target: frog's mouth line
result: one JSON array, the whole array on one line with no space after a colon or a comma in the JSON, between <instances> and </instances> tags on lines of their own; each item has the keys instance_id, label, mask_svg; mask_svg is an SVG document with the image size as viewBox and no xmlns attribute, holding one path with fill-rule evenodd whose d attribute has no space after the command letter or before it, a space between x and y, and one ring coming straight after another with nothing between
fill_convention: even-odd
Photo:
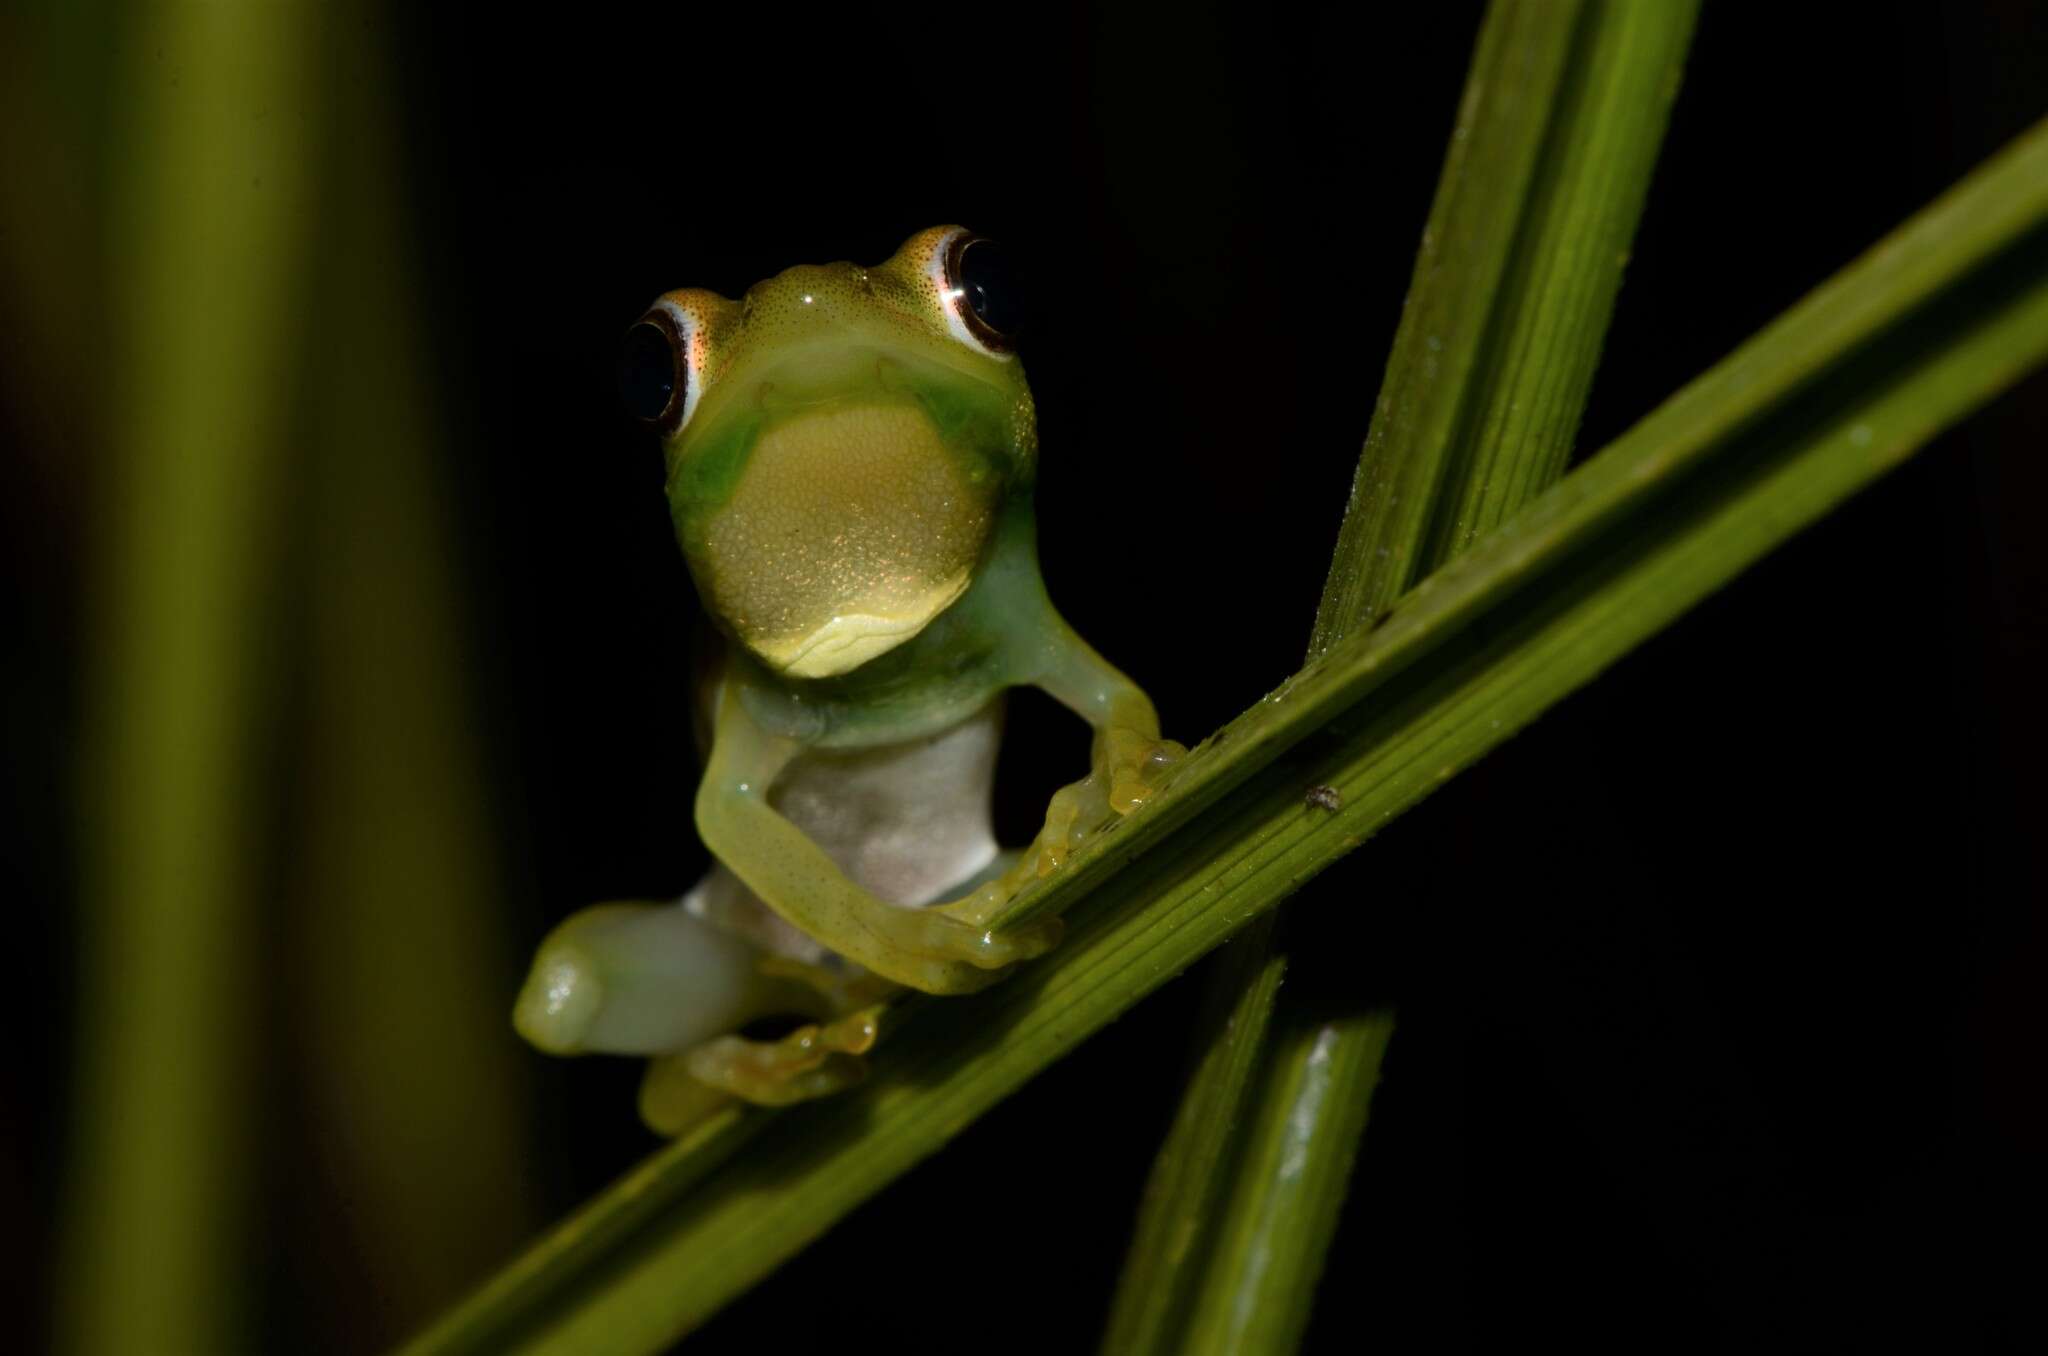
<instances>
[{"instance_id":1,"label":"frog's mouth line","mask_svg":"<svg viewBox=\"0 0 2048 1356\"><path fill-rule=\"evenodd\" d=\"M970 572L962 569L955 577L940 582L903 614L892 616L861 614L835 616L814 631L787 644L755 647L779 671L798 678L826 678L846 673L913 638L967 590Z\"/></svg>"}]
</instances>

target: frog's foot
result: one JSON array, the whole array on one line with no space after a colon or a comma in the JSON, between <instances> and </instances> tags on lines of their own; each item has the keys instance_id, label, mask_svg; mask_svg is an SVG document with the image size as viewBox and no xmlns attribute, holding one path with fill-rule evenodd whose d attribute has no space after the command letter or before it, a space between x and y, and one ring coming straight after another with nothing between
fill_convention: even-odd
<instances>
[{"instance_id":1,"label":"frog's foot","mask_svg":"<svg viewBox=\"0 0 2048 1356\"><path fill-rule=\"evenodd\" d=\"M1044 878L1059 869L1079 845L1117 817L1129 814L1151 796L1168 768L1186 754L1184 746L1125 728L1109 728L1100 734L1089 776L1056 792L1049 804L1045 821L1038 838L1020 861L1018 871Z\"/></svg>"},{"instance_id":2,"label":"frog's foot","mask_svg":"<svg viewBox=\"0 0 2048 1356\"><path fill-rule=\"evenodd\" d=\"M922 908L888 905L859 919L867 944L857 954L862 964L893 982L933 994L961 994L975 992L1002 979L1010 966L1042 954L1056 944L1062 932L1056 919L997 932L983 922L961 915L954 905L936 905Z\"/></svg>"},{"instance_id":3,"label":"frog's foot","mask_svg":"<svg viewBox=\"0 0 2048 1356\"><path fill-rule=\"evenodd\" d=\"M856 1056L867 1054L880 1039L882 1023L887 1009L885 1004L876 1002L824 1024L819 1029L818 1041L830 1050Z\"/></svg>"},{"instance_id":4,"label":"frog's foot","mask_svg":"<svg viewBox=\"0 0 2048 1356\"><path fill-rule=\"evenodd\" d=\"M1079 845L1113 817L1107 799L1107 777L1092 773L1089 777L1061 788L1050 800L1043 826L1032 844L1014 856L1007 868L961 897L936 909L977 928L986 928L1024 888L1057 872ZM987 933L992 937L1012 935L1007 931ZM1053 919L1030 926L1047 928ZM1049 949L1050 942L1033 953Z\"/></svg>"},{"instance_id":5,"label":"frog's foot","mask_svg":"<svg viewBox=\"0 0 2048 1356\"><path fill-rule=\"evenodd\" d=\"M639 1107L643 1121L656 1133L674 1138L683 1134L737 1100L775 1107L835 1093L861 1080L865 1073L864 1055L878 1042L885 1008L877 1002L822 1024L808 1024L778 1041L755 1041L737 1036L726 1036L651 1060L640 1088Z\"/></svg>"},{"instance_id":6,"label":"frog's foot","mask_svg":"<svg viewBox=\"0 0 2048 1356\"><path fill-rule=\"evenodd\" d=\"M1098 738L1093 768L1087 777L1058 790L1050 800L1041 832L1008 869L942 910L964 921L986 927L1024 887L1058 872L1080 845L1117 817L1131 813L1155 792L1166 770L1186 754L1185 746L1126 728L1110 728Z\"/></svg>"},{"instance_id":7,"label":"frog's foot","mask_svg":"<svg viewBox=\"0 0 2048 1356\"><path fill-rule=\"evenodd\" d=\"M1119 815L1128 815L1153 795L1167 770L1186 755L1186 748L1177 742L1154 737L1129 728L1112 728L1104 732L1101 761L1107 774L1109 807Z\"/></svg>"},{"instance_id":8,"label":"frog's foot","mask_svg":"<svg viewBox=\"0 0 2048 1356\"><path fill-rule=\"evenodd\" d=\"M779 1106L824 1096L845 1089L866 1075L861 1056L873 1047L879 1036L880 1008L878 1004L823 1024L807 1024L777 1041L757 1041L729 1034L685 1051L682 1062L689 1075L701 1084L758 1105Z\"/></svg>"},{"instance_id":9,"label":"frog's foot","mask_svg":"<svg viewBox=\"0 0 2048 1356\"><path fill-rule=\"evenodd\" d=\"M792 1050L782 1042L756 1042L737 1036L724 1036L694 1048L683 1056L683 1069L693 1081L720 1094L763 1106L781 1106L825 1096L855 1084L865 1075L865 1065L858 1057L822 1049Z\"/></svg>"},{"instance_id":10,"label":"frog's foot","mask_svg":"<svg viewBox=\"0 0 2048 1356\"><path fill-rule=\"evenodd\" d=\"M656 1134L671 1138L681 1136L735 1101L733 1094L699 1081L688 1072L684 1051L657 1057L649 1061L639 1092L638 1107L643 1122Z\"/></svg>"}]
</instances>

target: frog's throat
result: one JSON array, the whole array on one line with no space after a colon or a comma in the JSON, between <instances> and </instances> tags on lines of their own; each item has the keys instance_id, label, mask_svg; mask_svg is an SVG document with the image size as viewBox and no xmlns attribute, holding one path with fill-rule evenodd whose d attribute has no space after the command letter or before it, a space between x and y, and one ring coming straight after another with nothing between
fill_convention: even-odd
<instances>
[{"instance_id":1,"label":"frog's throat","mask_svg":"<svg viewBox=\"0 0 2048 1356\"><path fill-rule=\"evenodd\" d=\"M777 644L755 644L756 652L777 671L798 678L825 678L844 674L912 639L967 591L972 572L964 569L937 584L901 612L883 615L869 613L835 616L805 636Z\"/></svg>"},{"instance_id":2,"label":"frog's throat","mask_svg":"<svg viewBox=\"0 0 2048 1356\"><path fill-rule=\"evenodd\" d=\"M685 543L708 607L739 640L772 669L799 679L827 678L846 673L911 639L966 591L988 541L1002 494L1002 479L985 459L952 446L923 409L910 403L847 401L773 422L760 433L728 498Z\"/></svg>"}]
</instances>

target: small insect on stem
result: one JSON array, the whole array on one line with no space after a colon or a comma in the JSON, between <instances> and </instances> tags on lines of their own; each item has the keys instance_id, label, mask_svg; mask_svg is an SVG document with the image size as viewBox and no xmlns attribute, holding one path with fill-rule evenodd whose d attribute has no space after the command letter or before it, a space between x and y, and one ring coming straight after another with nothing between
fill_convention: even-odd
<instances>
[{"instance_id":1,"label":"small insect on stem","mask_svg":"<svg viewBox=\"0 0 2048 1356\"><path fill-rule=\"evenodd\" d=\"M1342 808L1342 796L1337 788L1326 785L1313 785L1306 790L1304 800L1307 806L1320 808L1326 811L1335 812Z\"/></svg>"}]
</instances>

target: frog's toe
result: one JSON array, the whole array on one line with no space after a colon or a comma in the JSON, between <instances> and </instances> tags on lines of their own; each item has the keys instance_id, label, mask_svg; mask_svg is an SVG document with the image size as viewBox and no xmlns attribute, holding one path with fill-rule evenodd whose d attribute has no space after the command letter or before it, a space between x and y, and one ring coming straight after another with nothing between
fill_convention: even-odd
<instances>
[{"instance_id":1,"label":"frog's toe","mask_svg":"<svg viewBox=\"0 0 2048 1356\"><path fill-rule=\"evenodd\" d=\"M991 957L1000 957L993 963L1006 965L1038 957L1053 949L1063 937L1064 924L1059 918L1049 917L1016 927L983 932L982 939Z\"/></svg>"},{"instance_id":2,"label":"frog's toe","mask_svg":"<svg viewBox=\"0 0 2048 1356\"><path fill-rule=\"evenodd\" d=\"M931 994L961 994L974 992L1000 980L1013 964L1044 953L1059 939L1059 924L1051 920L1020 929L997 931L972 914L976 895L952 903L921 908L894 907L873 917L869 925L880 943L861 956L862 963L891 981Z\"/></svg>"},{"instance_id":3,"label":"frog's toe","mask_svg":"<svg viewBox=\"0 0 2048 1356\"><path fill-rule=\"evenodd\" d=\"M782 1106L836 1093L864 1078L867 1067L861 1057L878 1042L884 1005L876 1003L822 1024L807 1024L776 1041L757 1041L730 1034L650 1060L638 1098L642 1120L656 1133L672 1137L684 1133L736 1099L759 1105Z\"/></svg>"},{"instance_id":4,"label":"frog's toe","mask_svg":"<svg viewBox=\"0 0 2048 1356\"><path fill-rule=\"evenodd\" d=\"M819 1029L818 1040L826 1049L856 1056L864 1054L874 1047L880 1036L880 1024L887 1005L878 1003L861 1009L826 1024Z\"/></svg>"},{"instance_id":5,"label":"frog's toe","mask_svg":"<svg viewBox=\"0 0 2048 1356\"><path fill-rule=\"evenodd\" d=\"M1142 737L1133 737L1122 740L1116 750L1109 795L1109 806L1120 815L1129 815L1155 793L1169 768L1186 756L1187 747L1175 741Z\"/></svg>"},{"instance_id":6,"label":"frog's toe","mask_svg":"<svg viewBox=\"0 0 2048 1356\"><path fill-rule=\"evenodd\" d=\"M545 945L537 956L514 1007L513 1022L518 1033L536 1047L551 1054L569 1054L581 1051L605 1004L601 968L587 952L572 943L558 942Z\"/></svg>"},{"instance_id":7,"label":"frog's toe","mask_svg":"<svg viewBox=\"0 0 2048 1356\"><path fill-rule=\"evenodd\" d=\"M668 1137L679 1137L733 1102L734 1094L700 1081L690 1074L682 1052L651 1059L639 1089L638 1106L642 1120L653 1133Z\"/></svg>"},{"instance_id":8,"label":"frog's toe","mask_svg":"<svg viewBox=\"0 0 2048 1356\"><path fill-rule=\"evenodd\" d=\"M963 996L981 991L1004 978L1008 970L1001 968L989 968L976 961L936 957L916 956L903 960L891 975L897 982L924 993L943 996Z\"/></svg>"},{"instance_id":9,"label":"frog's toe","mask_svg":"<svg viewBox=\"0 0 2048 1356\"><path fill-rule=\"evenodd\" d=\"M682 1061L689 1075L703 1085L758 1105L781 1106L829 1095L854 1084L865 1076L865 1065L857 1056L826 1046L819 1026L811 1025L774 1042L751 1041L739 1036L722 1036L687 1051Z\"/></svg>"},{"instance_id":10,"label":"frog's toe","mask_svg":"<svg viewBox=\"0 0 2048 1356\"><path fill-rule=\"evenodd\" d=\"M1063 925L1058 918L1045 918L1015 928L995 929L965 916L979 901L979 896L972 896L953 906L944 906L930 911L936 925L942 917L945 924L933 928L932 936L947 957L967 962L982 969L1000 969L1044 954L1056 945L1063 934Z\"/></svg>"}]
</instances>

